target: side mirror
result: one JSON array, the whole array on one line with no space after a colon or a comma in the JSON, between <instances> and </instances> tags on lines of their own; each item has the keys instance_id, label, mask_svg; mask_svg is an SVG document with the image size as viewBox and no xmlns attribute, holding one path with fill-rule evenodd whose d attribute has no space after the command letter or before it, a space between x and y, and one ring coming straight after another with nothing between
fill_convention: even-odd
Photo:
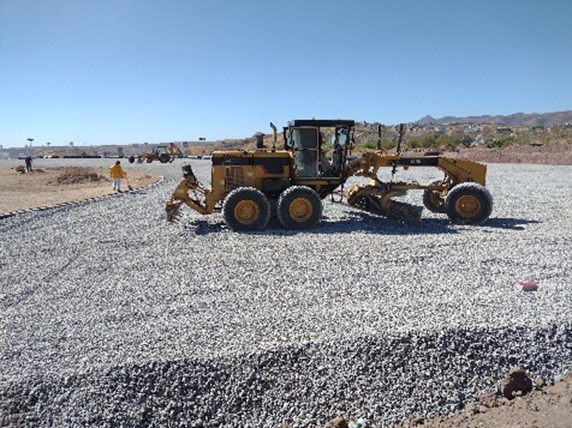
<instances>
[{"instance_id":1,"label":"side mirror","mask_svg":"<svg viewBox=\"0 0 572 428\"><path fill-rule=\"evenodd\" d=\"M283 130L284 146L286 150L291 150L292 146L290 143L290 141L288 138L288 127L284 127Z\"/></svg>"}]
</instances>

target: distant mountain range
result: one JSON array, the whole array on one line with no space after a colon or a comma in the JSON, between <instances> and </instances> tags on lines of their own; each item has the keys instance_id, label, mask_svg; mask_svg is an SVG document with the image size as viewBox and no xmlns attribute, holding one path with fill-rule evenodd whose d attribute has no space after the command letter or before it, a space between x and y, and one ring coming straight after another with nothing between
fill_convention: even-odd
<instances>
[{"instance_id":1,"label":"distant mountain range","mask_svg":"<svg viewBox=\"0 0 572 428\"><path fill-rule=\"evenodd\" d=\"M468 123L471 124L489 124L501 126L514 126L518 125L532 127L538 126L547 127L562 125L566 123L572 123L572 110L568 111L547 113L517 113L509 115L488 115L463 117L447 116L438 119L428 115L420 119L417 123L421 125L434 124Z\"/></svg>"}]
</instances>

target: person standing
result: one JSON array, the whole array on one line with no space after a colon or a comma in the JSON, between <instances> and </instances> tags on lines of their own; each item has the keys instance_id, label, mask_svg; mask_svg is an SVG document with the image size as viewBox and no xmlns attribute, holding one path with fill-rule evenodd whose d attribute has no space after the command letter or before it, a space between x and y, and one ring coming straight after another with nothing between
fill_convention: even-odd
<instances>
[{"instance_id":1,"label":"person standing","mask_svg":"<svg viewBox=\"0 0 572 428\"><path fill-rule=\"evenodd\" d=\"M32 165L32 156L27 156L25 159L26 171L29 172L33 172Z\"/></svg>"},{"instance_id":2,"label":"person standing","mask_svg":"<svg viewBox=\"0 0 572 428\"><path fill-rule=\"evenodd\" d=\"M120 164L120 162L118 159L110 168L110 176L113 180L113 190L115 190L119 192L121 192L121 179L126 178L126 174Z\"/></svg>"}]
</instances>

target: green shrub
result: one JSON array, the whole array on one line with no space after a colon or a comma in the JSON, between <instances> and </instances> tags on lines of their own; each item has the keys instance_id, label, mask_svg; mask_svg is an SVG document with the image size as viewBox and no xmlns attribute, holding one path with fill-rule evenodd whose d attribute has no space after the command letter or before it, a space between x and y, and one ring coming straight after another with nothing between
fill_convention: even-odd
<instances>
[{"instance_id":1,"label":"green shrub","mask_svg":"<svg viewBox=\"0 0 572 428\"><path fill-rule=\"evenodd\" d=\"M452 135L448 135L446 134L439 138L437 142L438 146L447 149L454 149L459 145L461 144L461 140L459 137Z\"/></svg>"},{"instance_id":2,"label":"green shrub","mask_svg":"<svg viewBox=\"0 0 572 428\"><path fill-rule=\"evenodd\" d=\"M375 142L370 141L366 141L363 145L362 147L366 150L376 150L377 148L377 143Z\"/></svg>"},{"instance_id":3,"label":"green shrub","mask_svg":"<svg viewBox=\"0 0 572 428\"><path fill-rule=\"evenodd\" d=\"M494 139L487 143L487 147L490 148L501 148L511 144L513 142L512 138L505 138L503 139Z\"/></svg>"},{"instance_id":4,"label":"green shrub","mask_svg":"<svg viewBox=\"0 0 572 428\"><path fill-rule=\"evenodd\" d=\"M416 137L412 138L407 141L408 146L413 149L432 149L437 147L437 138L432 135L423 135L425 136Z\"/></svg>"},{"instance_id":5,"label":"green shrub","mask_svg":"<svg viewBox=\"0 0 572 428\"><path fill-rule=\"evenodd\" d=\"M474 138L469 135L466 135L466 134L462 136L460 140L460 143L466 147L470 147L473 143L475 140Z\"/></svg>"},{"instance_id":6,"label":"green shrub","mask_svg":"<svg viewBox=\"0 0 572 428\"><path fill-rule=\"evenodd\" d=\"M390 151L395 149L397 145L397 143L389 140L382 140L381 146L382 150L386 151Z\"/></svg>"}]
</instances>

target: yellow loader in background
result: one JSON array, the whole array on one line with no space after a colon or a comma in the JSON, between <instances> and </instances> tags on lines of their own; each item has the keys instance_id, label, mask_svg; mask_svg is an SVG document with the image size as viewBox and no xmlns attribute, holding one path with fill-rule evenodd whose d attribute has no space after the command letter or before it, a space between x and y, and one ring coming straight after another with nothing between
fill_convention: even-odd
<instances>
[{"instance_id":1,"label":"yellow loader in background","mask_svg":"<svg viewBox=\"0 0 572 428\"><path fill-rule=\"evenodd\" d=\"M354 120L292 120L283 128L284 150L276 149L276 128L273 124L273 146L269 149L259 142L256 150L242 151L215 151L212 155L211 187L205 187L199 183L190 165L183 165L183 178L166 205L167 220L171 221L176 218L182 203L203 215L221 211L228 228L237 231L252 231L265 229L270 217L275 215L281 224L287 229L307 229L316 225L322 217L322 199L335 193L351 176L362 176L368 179L367 183L354 185L347 191L347 203L365 211L406 221L419 221L422 208L394 200L395 196L403 195L407 190L423 190L423 203L431 212L445 213L453 223L477 225L485 221L491 214L493 205L492 196L486 188L486 165L475 162L432 155L401 155L400 150L402 131L396 152L387 153L380 150L368 152L353 160L349 158L353 144ZM407 169L413 167L436 167L444 173L443 179L427 184L414 182L392 181L397 168ZM391 180L383 182L379 178L380 168L391 168ZM334 149L330 158L325 155L327 147ZM325 144L327 135L331 144Z\"/></svg>"}]
</instances>

